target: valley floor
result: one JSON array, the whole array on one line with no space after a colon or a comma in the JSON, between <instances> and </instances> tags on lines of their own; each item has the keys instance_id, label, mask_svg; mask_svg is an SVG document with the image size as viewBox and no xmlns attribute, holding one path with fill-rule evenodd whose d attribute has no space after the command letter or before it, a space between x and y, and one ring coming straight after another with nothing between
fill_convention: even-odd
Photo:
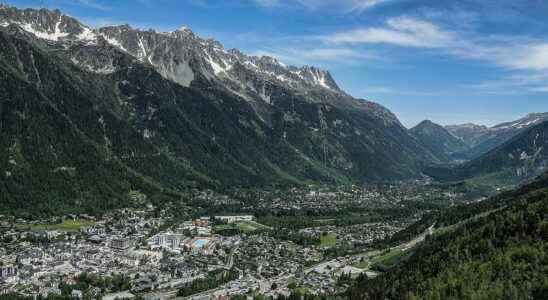
<instances>
[{"instance_id":1,"label":"valley floor","mask_svg":"<svg viewBox=\"0 0 548 300\"><path fill-rule=\"evenodd\" d=\"M427 236L440 231L431 224L410 234L410 240L399 235L424 215L458 204L477 203L477 196L453 186L443 186L422 182L370 186L311 187L288 190L235 190L222 194L211 191L193 191L186 204L169 204L165 207L146 206L117 210L102 216L73 215L38 221L20 219L2 222L1 278L0 288L4 294L28 296L41 295L61 299L81 295L85 298L113 299L123 293L149 299L201 299L245 295L265 297L284 297L295 293L309 296L343 295L358 277L374 278L408 257Z\"/></svg>"}]
</instances>

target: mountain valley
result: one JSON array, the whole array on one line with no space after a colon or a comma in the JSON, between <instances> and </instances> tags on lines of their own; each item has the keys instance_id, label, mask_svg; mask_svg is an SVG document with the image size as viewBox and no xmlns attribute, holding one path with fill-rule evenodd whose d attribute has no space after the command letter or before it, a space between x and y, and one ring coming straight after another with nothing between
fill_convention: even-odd
<instances>
[{"instance_id":1,"label":"mountain valley","mask_svg":"<svg viewBox=\"0 0 548 300\"><path fill-rule=\"evenodd\" d=\"M437 14L433 2L364 1L161 1L31 1L12 0L0 5L0 300L146 299L285 300L546 299L548 288L548 117L537 96L543 93L544 47L526 44L504 53L508 35L497 35L494 29L480 39L472 39L475 23L494 22L499 17L476 19L466 11ZM248 50L231 49L184 26L176 30L167 15L185 19L199 32L232 32L244 23L251 32L221 37L225 44ZM488 102L485 122L533 108L539 111L515 120L492 126L464 122L480 115ZM275 32L257 38L251 26L270 25ZM517 110L520 88L533 100ZM333 35L306 35L328 29L335 18ZM531 35L515 40L521 43L543 41ZM113 25L115 17L133 24ZM262 49L282 51L253 51L258 40ZM144 24L164 24L146 30ZM225 25L230 31L210 30ZM512 12L522 6L513 1ZM480 84L462 84L482 79ZM505 83L504 91L493 90Z\"/></svg>"},{"instance_id":2,"label":"mountain valley","mask_svg":"<svg viewBox=\"0 0 548 300\"><path fill-rule=\"evenodd\" d=\"M42 134L61 135L47 129L61 125L53 123L63 120L78 137L69 138L64 144L85 146L88 157L97 157L93 165L116 164L103 169L103 175L120 184L116 197L120 198L132 189L180 191L197 184L250 186L300 184L311 181L324 182L377 181L419 178L422 163L437 159L409 134L392 113L376 103L354 99L340 90L328 72L311 67L288 67L269 57L251 57L234 50L225 51L218 42L198 38L187 28L169 33L136 30L126 26L91 29L58 11L19 9L3 6L0 10L1 33L4 45L2 56L3 76L11 78L13 84L4 86L6 98L2 119L17 119L44 129ZM2 166L4 177L2 194L13 202L20 202L16 181L35 181L45 185L50 194L33 193L31 186L29 198L39 204L54 194L68 194L86 201L102 198L93 181L85 178L97 175L68 154L59 141L51 139L44 143L35 137L23 139L22 126L10 129L4 141ZM36 101L33 96L17 95L23 100L9 101L17 88L24 87L45 98L40 102L64 115L49 120L23 101ZM60 186L46 181L55 181L57 176L78 179L80 183ZM35 148L48 149L50 156L28 157ZM9 107L16 103L22 107Z\"/></svg>"}]
</instances>

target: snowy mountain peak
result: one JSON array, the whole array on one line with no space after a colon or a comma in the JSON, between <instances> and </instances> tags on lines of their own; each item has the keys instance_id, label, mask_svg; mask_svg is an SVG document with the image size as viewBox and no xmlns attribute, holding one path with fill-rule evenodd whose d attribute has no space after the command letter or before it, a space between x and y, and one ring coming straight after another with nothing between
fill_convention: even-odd
<instances>
[{"instance_id":1,"label":"snowy mountain peak","mask_svg":"<svg viewBox=\"0 0 548 300\"><path fill-rule=\"evenodd\" d=\"M525 128L536 125L548 120L548 113L532 113L516 121L512 122L503 123L495 126L491 129L496 130L519 129Z\"/></svg>"},{"instance_id":2,"label":"snowy mountain peak","mask_svg":"<svg viewBox=\"0 0 548 300\"><path fill-rule=\"evenodd\" d=\"M337 85L331 75L328 71L321 70L312 66L305 66L300 69L299 74L300 75L309 80L322 87L335 90L339 89Z\"/></svg>"},{"instance_id":3,"label":"snowy mountain peak","mask_svg":"<svg viewBox=\"0 0 548 300\"><path fill-rule=\"evenodd\" d=\"M75 19L63 14L58 10L50 10L42 9L38 10L32 9L27 9L21 10L4 5L0 6L0 23L4 28L10 24L17 25L26 31L34 35L38 38L51 41L72 40L77 40L90 41L96 38L92 29L83 25Z\"/></svg>"},{"instance_id":4,"label":"snowy mountain peak","mask_svg":"<svg viewBox=\"0 0 548 300\"><path fill-rule=\"evenodd\" d=\"M267 86L272 82L287 88L300 90L317 89L333 93L342 93L329 72L310 66L297 67L285 65L276 58L268 56L249 56L236 49L226 51L221 43L214 39L204 39L196 35L186 25L172 32L162 33L151 30L145 31L134 28L127 24L93 29L82 24L75 19L65 15L58 11L27 9L23 10L3 5L0 14L0 25L4 27L10 24L15 24L38 38L54 42L81 42L88 45L93 44L98 45L103 41L138 59L155 67L163 76L184 86L188 86L197 78L197 74L203 74L207 79L224 82L228 88L247 99L255 99L257 95L244 96L249 93L255 94L261 91L260 98L269 99ZM97 66L81 65L90 70L97 70ZM107 69L113 71L114 66ZM105 72L104 68L100 68L101 72ZM80 58L74 61L81 62Z\"/></svg>"},{"instance_id":5,"label":"snowy mountain peak","mask_svg":"<svg viewBox=\"0 0 548 300\"><path fill-rule=\"evenodd\" d=\"M142 31L131 28L121 28L114 26L97 29L108 42L140 59L158 67L165 76L177 82L190 85L189 74L204 73L206 77L235 82L239 85L246 86L250 83L242 83L238 69L233 68L235 64L241 66L256 77L278 82L291 88L313 87L326 89L332 92L341 92L329 72L308 66L300 68L292 66L287 66L274 57L266 56L249 56L236 49L225 50L223 45L218 41L212 38L204 39L195 35L191 30L185 27L168 34L157 33L153 31ZM184 80L179 79L182 72ZM257 85L256 90L263 89Z\"/></svg>"}]
</instances>

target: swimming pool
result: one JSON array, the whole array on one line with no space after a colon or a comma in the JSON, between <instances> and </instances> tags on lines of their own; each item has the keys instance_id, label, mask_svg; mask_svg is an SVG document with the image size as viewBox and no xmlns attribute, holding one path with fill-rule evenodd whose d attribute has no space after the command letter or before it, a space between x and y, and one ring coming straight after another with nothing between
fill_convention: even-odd
<instances>
[{"instance_id":1,"label":"swimming pool","mask_svg":"<svg viewBox=\"0 0 548 300\"><path fill-rule=\"evenodd\" d=\"M206 245L209 241L210 240L204 239L198 239L194 241L194 246L197 247L201 248L202 247Z\"/></svg>"}]
</instances>

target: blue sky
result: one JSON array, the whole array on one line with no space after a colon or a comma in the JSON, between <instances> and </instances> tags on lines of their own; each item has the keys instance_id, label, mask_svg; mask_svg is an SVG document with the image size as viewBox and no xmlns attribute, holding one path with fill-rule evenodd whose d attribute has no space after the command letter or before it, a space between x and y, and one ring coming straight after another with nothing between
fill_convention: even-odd
<instances>
[{"instance_id":1,"label":"blue sky","mask_svg":"<svg viewBox=\"0 0 548 300\"><path fill-rule=\"evenodd\" d=\"M127 23L140 28L171 31L185 24L202 37L212 37L222 42L226 48L237 48L251 54L275 56L285 63L297 65L310 64L330 70L339 85L351 95L381 103L396 113L406 126L412 126L424 119L429 119L441 124L450 124L470 122L489 125L518 118L528 113L548 111L548 1L540 0L321 0L46 0L40 1L10 0L2 2L21 7L39 7L58 8L92 26L98 26Z\"/></svg>"}]
</instances>

